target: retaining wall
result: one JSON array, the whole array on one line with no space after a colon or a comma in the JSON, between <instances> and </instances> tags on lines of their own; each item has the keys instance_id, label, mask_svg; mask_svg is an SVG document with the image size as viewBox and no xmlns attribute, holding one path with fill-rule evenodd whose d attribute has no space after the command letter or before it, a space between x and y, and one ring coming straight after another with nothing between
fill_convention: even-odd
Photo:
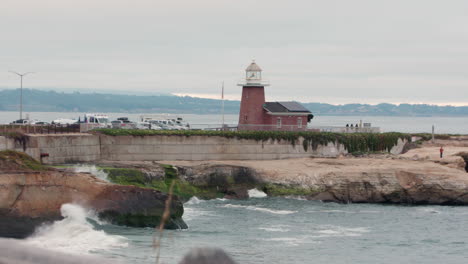
<instances>
[{"instance_id":1,"label":"retaining wall","mask_svg":"<svg viewBox=\"0 0 468 264\"><path fill-rule=\"evenodd\" d=\"M6 139L7 141L6 137L2 136L0 136L0 151L8 149L6 143Z\"/></svg>"},{"instance_id":2,"label":"retaining wall","mask_svg":"<svg viewBox=\"0 0 468 264\"><path fill-rule=\"evenodd\" d=\"M79 162L93 162L101 159L100 144L100 137L96 135L86 134L78 134L74 135L66 135L32 136L32 143L34 143L33 147L39 148L39 153L48 154L48 157L43 157L42 159L43 163L50 164L70 163Z\"/></svg>"},{"instance_id":3,"label":"retaining wall","mask_svg":"<svg viewBox=\"0 0 468 264\"><path fill-rule=\"evenodd\" d=\"M95 162L100 160L123 161L181 160L267 160L310 157L334 157L347 152L342 144L336 144L319 145L315 151L310 146L306 152L302 144L302 140L293 145L288 141L269 140L264 142L260 141L210 136L162 136L157 135L151 136L112 136L87 134L61 135L30 135L28 139L24 144L9 138L0 137L0 149L12 149L25 152L34 158L46 164L54 164L84 162ZM394 154L400 154L406 142L399 139L398 144L390 150ZM40 157L47 153L48 157Z\"/></svg>"},{"instance_id":4,"label":"retaining wall","mask_svg":"<svg viewBox=\"0 0 468 264\"><path fill-rule=\"evenodd\" d=\"M331 143L325 146L319 146L315 151L310 149L306 152L303 147L301 141L294 146L289 142L285 141L276 141L270 140L265 142L252 140L209 136L148 136L144 137L132 136L101 136L101 158L105 160L127 161L146 160L268 160L307 157L313 156L322 157L334 157L342 153L347 153L343 145L336 146Z\"/></svg>"}]
</instances>

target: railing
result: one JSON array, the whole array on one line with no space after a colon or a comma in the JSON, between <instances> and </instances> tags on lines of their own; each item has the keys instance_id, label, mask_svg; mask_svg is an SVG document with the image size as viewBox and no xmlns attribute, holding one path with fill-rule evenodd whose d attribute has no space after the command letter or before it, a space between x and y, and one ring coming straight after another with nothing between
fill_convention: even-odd
<instances>
[{"instance_id":1,"label":"railing","mask_svg":"<svg viewBox=\"0 0 468 264\"><path fill-rule=\"evenodd\" d=\"M307 129L314 131L326 132L343 133L380 133L381 129L378 127L344 127L324 126L311 126Z\"/></svg>"},{"instance_id":2,"label":"railing","mask_svg":"<svg viewBox=\"0 0 468 264\"><path fill-rule=\"evenodd\" d=\"M78 124L64 125L56 125L52 124L48 125L29 125L13 124L15 125L9 124L11 125L0 125L0 134L16 133L35 134L52 134L75 133L80 133L80 127Z\"/></svg>"},{"instance_id":3,"label":"railing","mask_svg":"<svg viewBox=\"0 0 468 264\"><path fill-rule=\"evenodd\" d=\"M240 130L255 131L309 131L324 132L347 133L379 133L382 131L377 127L344 127L322 126L309 126L287 125L273 125L251 124L224 124L224 126L220 124L190 124L190 130L204 130L227 131L236 131ZM97 128L102 128L103 124L98 124L80 123L82 124L60 125L55 124L47 125L0 125L0 134L6 134L14 132L29 134L52 134L75 133L84 133Z\"/></svg>"}]
</instances>

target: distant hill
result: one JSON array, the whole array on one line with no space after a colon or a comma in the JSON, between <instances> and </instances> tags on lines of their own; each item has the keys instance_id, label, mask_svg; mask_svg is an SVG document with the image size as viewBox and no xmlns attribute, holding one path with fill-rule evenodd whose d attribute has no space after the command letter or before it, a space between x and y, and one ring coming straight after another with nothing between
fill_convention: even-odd
<instances>
[{"instance_id":1,"label":"distant hill","mask_svg":"<svg viewBox=\"0 0 468 264\"><path fill-rule=\"evenodd\" d=\"M468 106L454 107L456 106L442 106L423 104L399 104L399 105L384 103L375 105L363 104L356 104L334 105L319 103L304 103L303 105L312 111L316 115L339 115L368 116L468 116Z\"/></svg>"},{"instance_id":2,"label":"distant hill","mask_svg":"<svg viewBox=\"0 0 468 264\"><path fill-rule=\"evenodd\" d=\"M219 114L221 109L221 100L183 96L165 95L132 95L97 93L82 93L76 92L70 93L29 89L23 89L23 97L24 111L63 112L117 112L140 113L181 113L204 114ZM387 116L468 116L468 106L459 107L449 106L441 106L422 104L402 104L398 105L382 103L377 105L361 104L334 105L322 103L302 103L317 116L330 115ZM19 89L9 90L0 90L0 111L17 111L19 107ZM225 100L225 114L238 114L240 105L239 101Z\"/></svg>"},{"instance_id":3,"label":"distant hill","mask_svg":"<svg viewBox=\"0 0 468 264\"><path fill-rule=\"evenodd\" d=\"M81 93L77 92L69 93L28 89L23 89L23 111L67 112L106 112L155 113L182 113L205 114L218 114L221 110L221 101L217 100L201 98L173 96L174 95L156 95L152 96L111 94L99 93ZM19 89L13 90L0 90L0 111L17 111L19 108ZM225 109L226 113L238 113L240 101L225 101Z\"/></svg>"}]
</instances>

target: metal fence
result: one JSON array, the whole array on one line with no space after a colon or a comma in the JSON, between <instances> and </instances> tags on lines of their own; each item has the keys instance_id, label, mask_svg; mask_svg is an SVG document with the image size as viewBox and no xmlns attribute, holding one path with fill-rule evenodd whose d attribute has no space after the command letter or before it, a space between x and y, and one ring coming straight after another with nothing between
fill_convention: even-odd
<instances>
[{"instance_id":1,"label":"metal fence","mask_svg":"<svg viewBox=\"0 0 468 264\"><path fill-rule=\"evenodd\" d=\"M35 134L52 134L75 133L80 133L80 128L79 124L61 125L56 125L52 124L46 125L21 125L16 124L14 125L11 124L7 125L0 125L0 134L16 133Z\"/></svg>"},{"instance_id":2,"label":"metal fence","mask_svg":"<svg viewBox=\"0 0 468 264\"><path fill-rule=\"evenodd\" d=\"M382 131L377 127L343 127L321 126L309 126L287 125L271 125L249 124L224 124L224 126L221 124L190 124L190 130L203 130L226 131L236 131L240 130L257 131L307 131L324 132L347 133L379 133ZM43 125L22 125L18 124L14 125L0 125L0 134L5 134L15 132L30 134L53 134L76 133L84 133L94 129L104 127L100 124L94 124L82 123L80 124L58 125L57 124Z\"/></svg>"}]
</instances>

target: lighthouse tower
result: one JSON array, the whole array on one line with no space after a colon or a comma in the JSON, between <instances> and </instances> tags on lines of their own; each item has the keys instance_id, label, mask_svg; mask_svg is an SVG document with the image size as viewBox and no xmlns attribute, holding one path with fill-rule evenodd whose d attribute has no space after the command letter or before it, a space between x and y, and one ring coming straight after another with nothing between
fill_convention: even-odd
<instances>
[{"instance_id":1,"label":"lighthouse tower","mask_svg":"<svg viewBox=\"0 0 468 264\"><path fill-rule=\"evenodd\" d=\"M263 106L265 103L265 94L264 87L269 85L268 82L262 80L262 69L253 61L246 69L246 78L237 85L242 87L242 94L239 118L238 130L264 130L264 111Z\"/></svg>"}]
</instances>

